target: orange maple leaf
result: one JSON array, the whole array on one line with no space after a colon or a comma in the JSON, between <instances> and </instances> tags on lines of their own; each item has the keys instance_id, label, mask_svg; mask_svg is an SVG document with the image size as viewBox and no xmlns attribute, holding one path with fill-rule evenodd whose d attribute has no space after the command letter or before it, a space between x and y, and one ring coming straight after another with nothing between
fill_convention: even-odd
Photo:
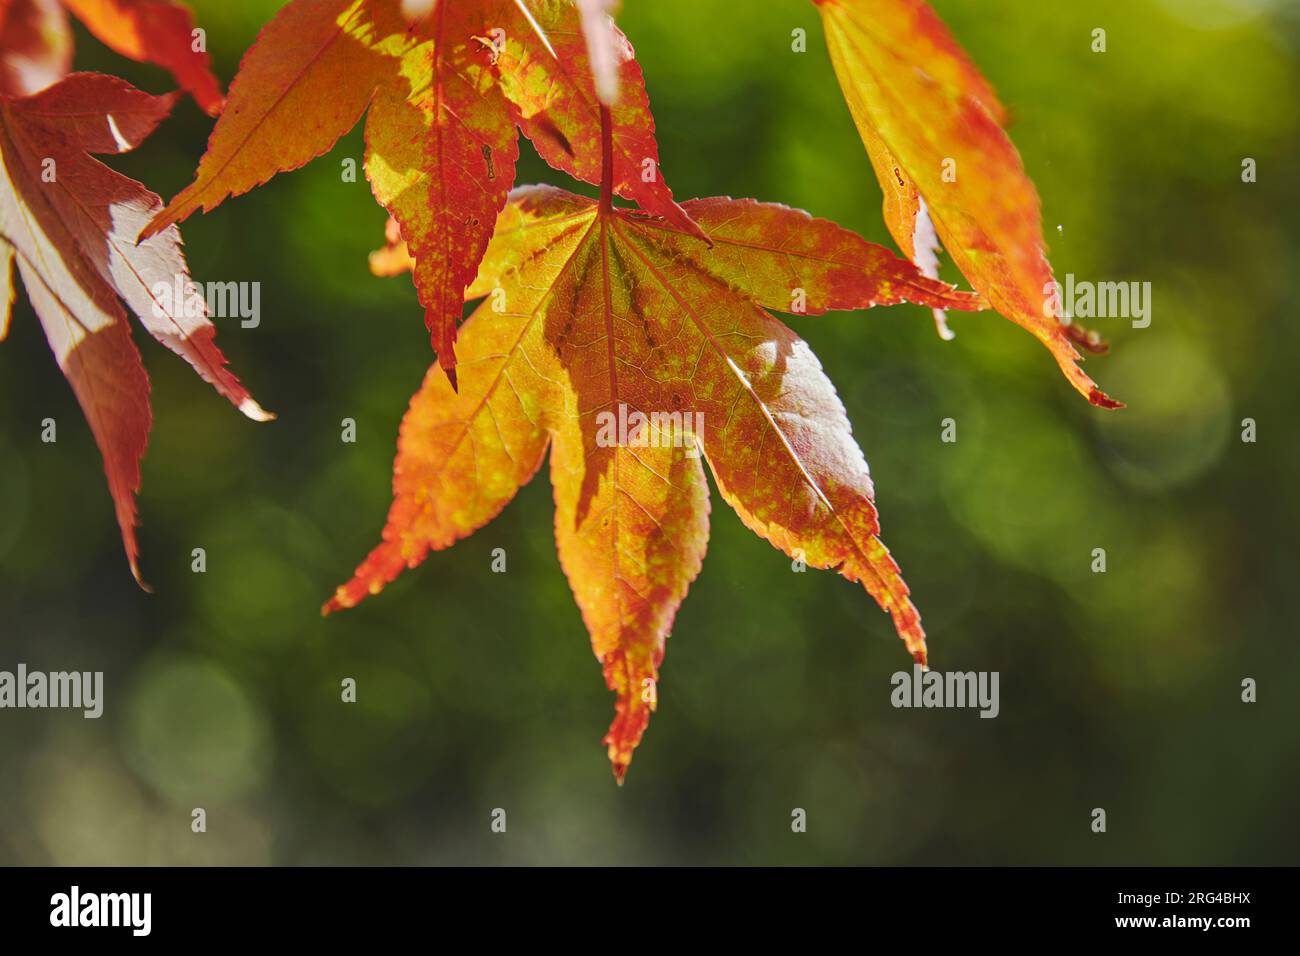
<instances>
[{"instance_id":1,"label":"orange maple leaf","mask_svg":"<svg viewBox=\"0 0 1300 956\"><path fill-rule=\"evenodd\" d=\"M656 705L659 668L675 614L705 555L709 498L701 456L706 458L721 493L749 528L795 558L859 582L891 617L910 654L925 661L925 635L897 566L881 541L868 468L837 395L809 347L767 310L819 313L911 301L937 308L980 309L981 299L921 275L913 265L829 222L786 207L722 198L684 203L712 244L676 225L543 186L518 190L503 213L469 298L487 297L462 329L462 388L455 394L434 365L404 419L394 473L394 500L381 543L327 605L326 612L354 606L436 550L444 549L491 521L540 467L549 447L559 554L616 703L616 717L605 739L615 775L621 781ZM385 267L401 261L399 249L391 249Z\"/></svg>"},{"instance_id":2,"label":"orange maple leaf","mask_svg":"<svg viewBox=\"0 0 1300 956\"><path fill-rule=\"evenodd\" d=\"M1031 332L1049 349L1069 382L1095 405L1108 408L1121 407L1080 369L1078 346L1098 353L1107 350L1098 337L1054 314L1053 277L1042 232L1039 197L1005 128L1007 110L925 0L813 0L822 15L831 59L849 107L885 195L884 220L902 251L928 274L938 275L934 255L940 241L967 280L996 310Z\"/></svg>"}]
</instances>

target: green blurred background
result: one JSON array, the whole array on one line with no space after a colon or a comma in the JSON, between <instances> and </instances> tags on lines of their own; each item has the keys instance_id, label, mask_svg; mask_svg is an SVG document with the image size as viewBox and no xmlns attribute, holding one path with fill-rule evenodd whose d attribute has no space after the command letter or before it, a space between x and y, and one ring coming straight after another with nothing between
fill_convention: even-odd
<instances>
[{"instance_id":1,"label":"green blurred background","mask_svg":"<svg viewBox=\"0 0 1300 956\"><path fill-rule=\"evenodd\" d=\"M715 497L710 553L669 640L658 713L620 790L600 744L613 707L554 551L549 481L541 474L496 522L355 611L322 621L317 609L376 540L386 512L396 428L431 358L411 282L371 278L366 263L386 220L364 183L342 182L342 160L362 156L359 130L318 162L184 225L190 263L197 280L262 282L262 327L219 323L233 365L279 422L258 427L230 409L177 360L136 330L153 382L156 421L141 494L143 567L157 594L141 594L128 574L95 446L22 293L0 367L0 668L104 670L107 710L98 722L67 712L0 711L0 862L32 864L817 863L1294 864L1300 856L1300 663L1295 626L1300 455L1296 444L1300 223L1300 11L1291 0L1118 0L1084 3L937 1L936 7L1015 113L1012 134L1039 188L1057 276L1153 283L1153 325L1142 331L1116 320L1096 322L1115 348L1086 369L1129 409L1101 413L1068 389L1045 350L1008 321L955 315L956 342L939 342L927 311L911 307L794 320L836 382L875 475L885 534L923 611L937 669L1001 672L1001 717L890 708L890 675L910 665L886 618L860 589L829 573L798 574ZM815 8L805 0L626 0L620 19L647 74L667 176L679 197L731 194L798 205L888 245L876 184L829 65ZM153 139L114 165L169 197L190 180L211 124L188 99ZM195 0L224 81L278 2ZM113 55L79 29L77 67L115 72L154 92L170 88L166 75ZM572 185L527 152L518 180ZM340 703L342 678L359 681L359 703ZM58 419L58 444L39 442L44 417ZM208 833L190 833L191 808L207 809ZM507 549L509 573L490 573L492 549ZM940 421L958 420L958 443L940 443ZM340 443L341 419L358 421L357 444ZM1090 832L1092 808L1108 810L1108 833ZM1259 681L1259 703L1240 702L1245 677ZM508 833L489 831L494 807L508 811ZM207 574L190 573L194 547L207 549ZM808 30L808 53L791 52L791 30ZM792 809L808 811L808 833L791 833ZM1108 573L1090 573L1095 547L1107 549ZM1258 160L1258 183L1241 182L1244 157ZM1240 441L1244 417L1258 421L1258 443ZM1090 51L1095 27L1107 29L1108 52Z\"/></svg>"}]
</instances>

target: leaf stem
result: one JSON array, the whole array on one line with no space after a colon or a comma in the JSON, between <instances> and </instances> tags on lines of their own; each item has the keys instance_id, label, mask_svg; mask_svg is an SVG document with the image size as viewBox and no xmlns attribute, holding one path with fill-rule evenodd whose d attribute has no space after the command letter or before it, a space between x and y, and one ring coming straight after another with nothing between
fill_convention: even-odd
<instances>
[{"instance_id":1,"label":"leaf stem","mask_svg":"<svg viewBox=\"0 0 1300 956\"><path fill-rule=\"evenodd\" d=\"M601 104L600 109L602 157L602 177L600 201L600 209L602 213L612 212L613 206L612 202L614 173L613 166L612 123L610 110L608 106Z\"/></svg>"}]
</instances>

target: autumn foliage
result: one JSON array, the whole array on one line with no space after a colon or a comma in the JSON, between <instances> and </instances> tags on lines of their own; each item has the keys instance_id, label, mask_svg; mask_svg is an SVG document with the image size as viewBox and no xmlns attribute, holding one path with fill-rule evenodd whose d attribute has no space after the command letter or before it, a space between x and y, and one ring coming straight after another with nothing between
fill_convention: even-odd
<instances>
[{"instance_id":1,"label":"autumn foliage","mask_svg":"<svg viewBox=\"0 0 1300 956\"><path fill-rule=\"evenodd\" d=\"M199 375L249 417L265 422L269 417L228 370L205 310L189 306L202 300L192 294L163 301L154 294L158 285L193 289L176 228L161 231L146 242L137 243L138 233L163 204L158 196L93 159L93 154L120 154L136 148L170 112L176 96L149 96L112 77L89 74L62 76L67 25L61 6L34 0L14 0L0 7L0 35L6 39L0 70L9 94L0 99L0 287L0 339L7 331L13 296L12 276L15 263L57 361L72 386L101 451L130 568L139 581L135 496L151 423L148 379L127 325L124 303L152 336L190 363ZM212 110L220 107L220 88L203 55L176 52L193 48L189 13L170 4L102 0L65 0L65 4L116 49L170 68ZM22 93L45 84L41 92Z\"/></svg>"},{"instance_id":2,"label":"autumn foliage","mask_svg":"<svg viewBox=\"0 0 1300 956\"><path fill-rule=\"evenodd\" d=\"M161 314L149 288L187 274L176 225L324 154L364 117L368 182L390 218L386 245L370 261L376 275L413 274L436 358L401 427L390 512L380 543L327 604L327 612L353 607L404 572L490 522L546 462L554 492L556 546L617 708L604 743L620 782L658 702L660 667L674 618L705 557L710 509L706 465L723 499L749 528L791 557L859 583L892 619L910 655L926 663L926 637L898 565L882 542L871 477L843 407L815 355L784 321L907 302L946 312L991 307L1040 339L1074 387L1097 406L1116 406L1079 367L1079 347L1100 352L1100 340L1043 308L1051 281L1036 192L1006 132L1006 108L923 0L818 0L832 63L884 194L884 219L903 257L828 221L779 205L728 197L677 202L662 170L645 81L630 44L596 0L290 0L249 49L224 101L182 7L152 0L16 0L0 4L0 147L5 169L0 251L17 269L100 445L132 569L136 567L134 494L150 422L148 386L121 304L251 418L268 417L227 370L205 315ZM174 98L148 96L111 77L67 74L66 7L115 51L162 66L218 120L193 182L168 204L90 157L136 147L166 115ZM514 187L521 133L554 169L601 188L595 201L549 186ZM974 291L961 292L938 280L938 252L946 251ZM53 157L59 174L50 182L41 163ZM480 302L462 325L465 303Z\"/></svg>"}]
</instances>

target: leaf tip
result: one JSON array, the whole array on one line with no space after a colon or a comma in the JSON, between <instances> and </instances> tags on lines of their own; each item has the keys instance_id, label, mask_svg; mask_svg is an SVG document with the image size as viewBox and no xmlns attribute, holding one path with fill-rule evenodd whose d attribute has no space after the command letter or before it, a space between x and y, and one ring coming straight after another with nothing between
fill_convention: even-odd
<instances>
[{"instance_id":1,"label":"leaf tip","mask_svg":"<svg viewBox=\"0 0 1300 956\"><path fill-rule=\"evenodd\" d=\"M136 556L132 555L129 558L130 569L137 586L146 594L151 594L155 593L153 587L144 579Z\"/></svg>"},{"instance_id":2,"label":"leaf tip","mask_svg":"<svg viewBox=\"0 0 1300 956\"><path fill-rule=\"evenodd\" d=\"M346 586L340 586L332 597L322 606L321 613L322 617L328 617L337 612L354 607L356 603L351 597Z\"/></svg>"},{"instance_id":3,"label":"leaf tip","mask_svg":"<svg viewBox=\"0 0 1300 956\"><path fill-rule=\"evenodd\" d=\"M1093 386L1088 396L1089 402L1098 407L1110 410L1121 409L1127 407L1124 403L1111 398L1103 391L1099 387Z\"/></svg>"},{"instance_id":4,"label":"leaf tip","mask_svg":"<svg viewBox=\"0 0 1300 956\"><path fill-rule=\"evenodd\" d=\"M248 396L239 404L239 411L251 420L261 423L273 422L277 419L275 413L267 411L252 397Z\"/></svg>"},{"instance_id":5,"label":"leaf tip","mask_svg":"<svg viewBox=\"0 0 1300 956\"><path fill-rule=\"evenodd\" d=\"M173 224L166 209L163 209L142 229L136 239L136 245L138 246L151 239Z\"/></svg>"},{"instance_id":6,"label":"leaf tip","mask_svg":"<svg viewBox=\"0 0 1300 956\"><path fill-rule=\"evenodd\" d=\"M179 90L175 90L155 97L165 109L167 115L174 111L176 104L180 101L184 94ZM207 112L210 104L201 106Z\"/></svg>"}]
</instances>

